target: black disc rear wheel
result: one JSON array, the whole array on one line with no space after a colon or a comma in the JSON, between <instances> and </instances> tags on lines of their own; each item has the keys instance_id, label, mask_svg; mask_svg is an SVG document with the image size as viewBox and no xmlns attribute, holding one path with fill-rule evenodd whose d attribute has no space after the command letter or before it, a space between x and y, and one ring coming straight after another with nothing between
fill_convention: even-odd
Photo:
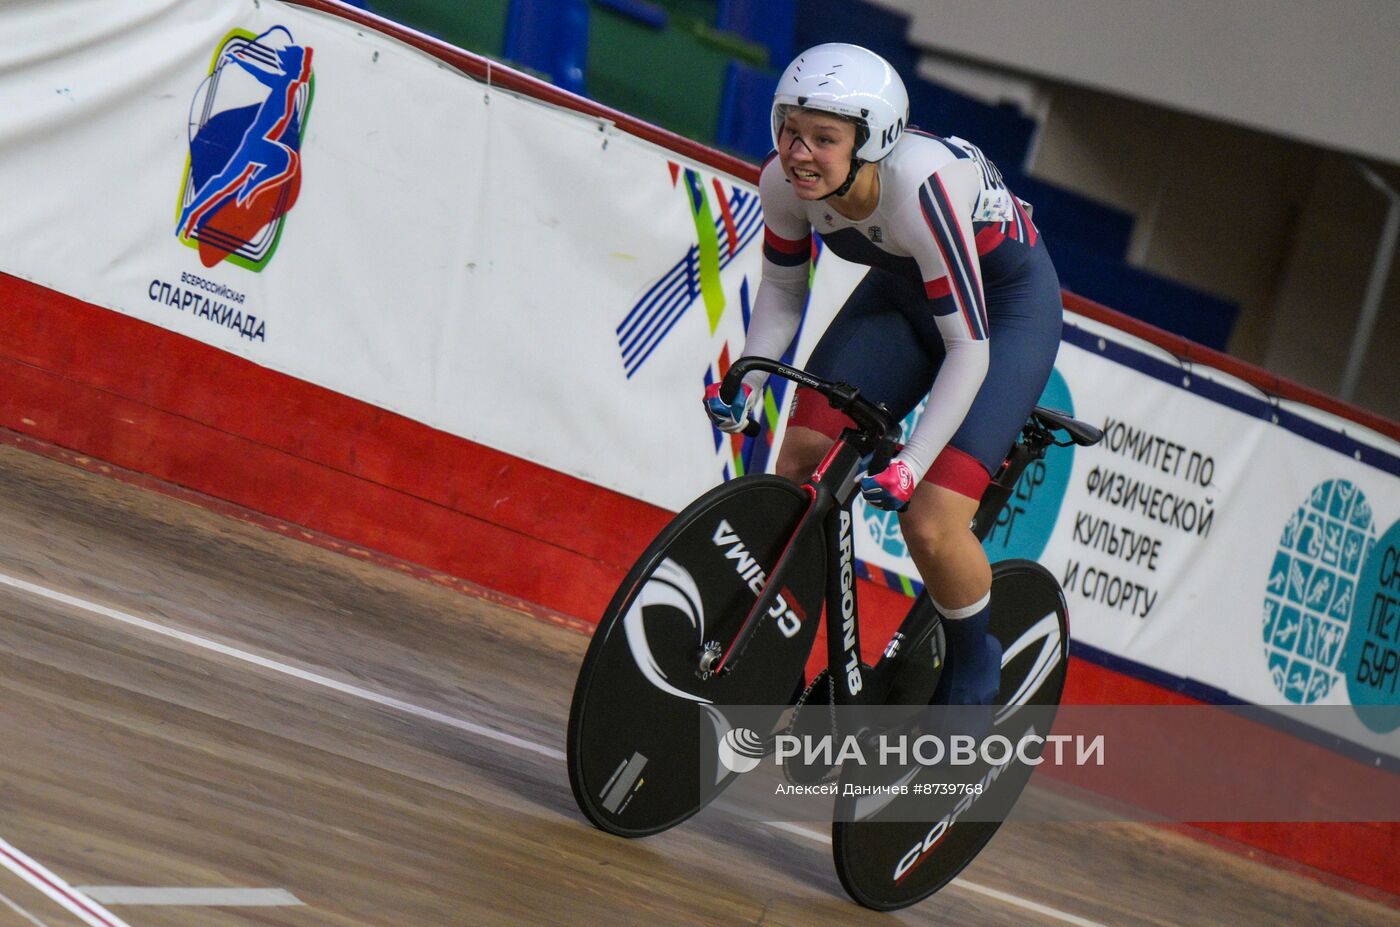
<instances>
[{"instance_id":1,"label":"black disc rear wheel","mask_svg":"<svg viewBox=\"0 0 1400 927\"><path fill-rule=\"evenodd\" d=\"M963 820L978 815L956 811L964 796L926 796L895 801L862 813L857 798L839 798L833 832L833 857L841 883L851 897L865 907L890 911L917 903L942 888L975 858L999 828L999 820ZM1002 642L1004 652L999 705L991 731L1017 742L1032 717L1043 737L1062 695L1068 662L1067 610L1060 587L1049 572L1033 561L1011 560L993 565L991 632ZM970 782L986 782L984 799L1006 809L1018 799L1034 768L1014 758L996 773L984 764L969 767L964 777ZM1034 712L1018 711L1033 705ZM919 774L935 778L938 772Z\"/></svg>"}]
</instances>

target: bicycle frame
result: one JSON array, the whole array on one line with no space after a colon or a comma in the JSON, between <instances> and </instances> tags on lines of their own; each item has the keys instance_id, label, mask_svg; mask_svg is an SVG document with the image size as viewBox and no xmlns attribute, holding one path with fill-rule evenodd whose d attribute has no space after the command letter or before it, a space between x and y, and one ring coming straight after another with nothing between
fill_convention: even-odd
<instances>
[{"instance_id":1,"label":"bicycle frame","mask_svg":"<svg viewBox=\"0 0 1400 927\"><path fill-rule=\"evenodd\" d=\"M865 703L869 694L860 657L858 599L855 588L852 505L866 454L873 455L872 470L883 469L893 453L898 427L883 409L862 398L852 386L828 383L797 369L771 360L749 357L735 363L725 377L722 394L735 395L742 377L752 369L765 369L823 393L834 406L850 415L860 427L845 429L803 487L811 502L736 636L721 656L711 649L701 654L701 673L726 673L738 662L761 621L768 615L784 611L780 601L784 582L796 565L795 551L814 529L824 531L826 558L825 609L827 617L827 661L833 675L841 680L835 691L836 704L843 706Z\"/></svg>"},{"instance_id":2,"label":"bicycle frame","mask_svg":"<svg viewBox=\"0 0 1400 927\"><path fill-rule=\"evenodd\" d=\"M808 507L738 633L725 651L708 647L700 655L701 676L728 671L737 663L762 620L768 615L783 613L782 589L795 564L795 551L819 523L824 533L826 557L827 666L838 683L834 691L837 706L883 702L892 681L888 670L906 641L917 645L932 631L938 620L926 589L914 602L876 667L867 672L860 659L858 597L855 590L852 504L866 454L872 457L868 472L882 471L894 454L899 427L886 410L861 397L858 390L848 384L827 382L796 368L763 358L743 357L726 373L720 395L733 398L743 377L753 369L766 370L824 394L833 407L849 415L858 427L845 429L803 487L811 499ZM971 527L979 541L985 540L1029 463L1042 458L1055 441L1051 428L1077 424L1063 416L1038 409L984 493Z\"/></svg>"}]
</instances>

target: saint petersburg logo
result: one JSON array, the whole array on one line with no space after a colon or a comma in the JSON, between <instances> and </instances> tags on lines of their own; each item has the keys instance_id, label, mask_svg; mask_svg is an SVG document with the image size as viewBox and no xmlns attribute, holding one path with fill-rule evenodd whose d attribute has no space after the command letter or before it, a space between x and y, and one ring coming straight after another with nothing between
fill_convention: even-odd
<instances>
[{"instance_id":1,"label":"saint petersburg logo","mask_svg":"<svg viewBox=\"0 0 1400 927\"><path fill-rule=\"evenodd\" d=\"M1266 590L1261 626L1269 672L1276 689L1293 704L1312 704L1328 697L1340 681L1339 660L1352 618L1361 568L1376 540L1371 507L1363 493L1348 480L1327 480L1314 488L1308 500L1296 509L1284 526Z\"/></svg>"}]
</instances>

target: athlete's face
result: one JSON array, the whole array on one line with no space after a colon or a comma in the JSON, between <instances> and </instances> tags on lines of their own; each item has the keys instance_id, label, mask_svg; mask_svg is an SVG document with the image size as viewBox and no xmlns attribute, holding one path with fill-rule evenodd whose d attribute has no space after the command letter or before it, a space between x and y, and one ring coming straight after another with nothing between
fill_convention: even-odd
<instances>
[{"instance_id":1,"label":"athlete's face","mask_svg":"<svg viewBox=\"0 0 1400 927\"><path fill-rule=\"evenodd\" d=\"M785 174L799 198L806 200L816 200L831 193L840 187L849 175L856 137L856 128L851 122L820 111L793 109L786 116L779 132L778 153Z\"/></svg>"}]
</instances>

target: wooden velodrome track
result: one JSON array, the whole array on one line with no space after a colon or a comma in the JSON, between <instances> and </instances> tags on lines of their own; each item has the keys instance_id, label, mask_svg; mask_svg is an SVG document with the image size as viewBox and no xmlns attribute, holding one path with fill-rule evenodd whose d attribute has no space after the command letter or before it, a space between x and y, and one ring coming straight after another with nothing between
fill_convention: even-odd
<instances>
[{"instance_id":1,"label":"wooden velodrome track","mask_svg":"<svg viewBox=\"0 0 1400 927\"><path fill-rule=\"evenodd\" d=\"M1166 832L1133 824L1009 824L959 881L916 908L889 916L862 910L844 898L821 834L698 819L647 841L624 841L593 830L575 810L561 758L569 695L587 638L570 629L0 443L0 927L294 925L643 924L1276 925L1396 925L1397 911ZM112 887L167 890L132 899Z\"/></svg>"}]
</instances>

